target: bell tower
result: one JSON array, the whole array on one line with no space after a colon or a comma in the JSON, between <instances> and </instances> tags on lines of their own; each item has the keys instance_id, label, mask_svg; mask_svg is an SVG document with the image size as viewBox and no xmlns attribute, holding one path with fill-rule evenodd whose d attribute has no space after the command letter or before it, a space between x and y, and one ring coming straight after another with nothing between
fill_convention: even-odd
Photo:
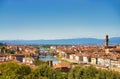
<instances>
[{"instance_id":1,"label":"bell tower","mask_svg":"<svg viewBox=\"0 0 120 79\"><path fill-rule=\"evenodd\" d=\"M109 36L107 35L106 34L105 41L105 47L108 47L109 40Z\"/></svg>"}]
</instances>

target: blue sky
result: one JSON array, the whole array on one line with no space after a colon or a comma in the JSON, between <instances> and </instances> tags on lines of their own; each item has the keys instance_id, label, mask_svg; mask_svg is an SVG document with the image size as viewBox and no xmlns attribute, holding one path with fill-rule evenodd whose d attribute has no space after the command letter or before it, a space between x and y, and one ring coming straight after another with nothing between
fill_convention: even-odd
<instances>
[{"instance_id":1,"label":"blue sky","mask_svg":"<svg viewBox=\"0 0 120 79\"><path fill-rule=\"evenodd\" d=\"M55 39L74 38L92 37L97 38L105 38L103 37L107 34L111 37L115 37L119 36L120 37L120 11L120 0L0 0L0 40L20 39Z\"/></svg>"}]
</instances>

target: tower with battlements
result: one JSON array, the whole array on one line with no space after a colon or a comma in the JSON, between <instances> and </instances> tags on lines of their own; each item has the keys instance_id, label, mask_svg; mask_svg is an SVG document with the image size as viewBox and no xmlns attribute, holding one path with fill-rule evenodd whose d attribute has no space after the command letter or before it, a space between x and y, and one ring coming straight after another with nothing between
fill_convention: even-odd
<instances>
[{"instance_id":1,"label":"tower with battlements","mask_svg":"<svg viewBox=\"0 0 120 79\"><path fill-rule=\"evenodd\" d=\"M105 47L108 47L109 43L109 37L110 36L106 35L105 40Z\"/></svg>"}]
</instances>

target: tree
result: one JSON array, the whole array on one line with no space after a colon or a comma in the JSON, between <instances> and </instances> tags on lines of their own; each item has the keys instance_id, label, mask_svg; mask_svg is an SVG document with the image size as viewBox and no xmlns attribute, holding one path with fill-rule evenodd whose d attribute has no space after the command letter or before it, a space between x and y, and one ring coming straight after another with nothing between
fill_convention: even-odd
<instances>
[{"instance_id":1,"label":"tree","mask_svg":"<svg viewBox=\"0 0 120 79\"><path fill-rule=\"evenodd\" d=\"M41 60L38 58L37 57L34 61L34 64L37 66L44 64L48 63Z\"/></svg>"},{"instance_id":2,"label":"tree","mask_svg":"<svg viewBox=\"0 0 120 79\"><path fill-rule=\"evenodd\" d=\"M15 63L13 63L9 62L11 63L6 63L0 64L0 69L2 73L2 76L0 76L0 79L3 79L1 78L6 79L17 79L18 77L19 76L15 74L15 72L17 68L18 66L19 68L19 65Z\"/></svg>"},{"instance_id":3,"label":"tree","mask_svg":"<svg viewBox=\"0 0 120 79\"><path fill-rule=\"evenodd\" d=\"M112 71L101 69L96 69L95 67L91 66L85 67L87 66L78 66L74 68L69 72L69 74L68 79L120 79L120 73L118 72Z\"/></svg>"},{"instance_id":4,"label":"tree","mask_svg":"<svg viewBox=\"0 0 120 79\"><path fill-rule=\"evenodd\" d=\"M23 64L21 65L16 69L15 73L18 75L22 76L23 77L29 75L31 72L31 68L28 66Z\"/></svg>"},{"instance_id":5,"label":"tree","mask_svg":"<svg viewBox=\"0 0 120 79\"><path fill-rule=\"evenodd\" d=\"M2 73L2 76L1 74L0 79L27 79L27 77L31 72L31 68L29 66L25 65L18 65L17 63L9 62L7 63L0 64L0 69Z\"/></svg>"}]
</instances>

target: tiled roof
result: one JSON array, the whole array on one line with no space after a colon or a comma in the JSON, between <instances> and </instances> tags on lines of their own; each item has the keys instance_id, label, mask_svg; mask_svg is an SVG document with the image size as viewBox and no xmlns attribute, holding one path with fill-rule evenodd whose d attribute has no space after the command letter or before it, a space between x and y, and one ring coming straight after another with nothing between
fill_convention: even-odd
<instances>
[{"instance_id":1,"label":"tiled roof","mask_svg":"<svg viewBox=\"0 0 120 79\"><path fill-rule=\"evenodd\" d=\"M61 63L56 64L52 67L56 69L57 68L61 68L65 67L70 68L70 64L63 62Z\"/></svg>"}]
</instances>

